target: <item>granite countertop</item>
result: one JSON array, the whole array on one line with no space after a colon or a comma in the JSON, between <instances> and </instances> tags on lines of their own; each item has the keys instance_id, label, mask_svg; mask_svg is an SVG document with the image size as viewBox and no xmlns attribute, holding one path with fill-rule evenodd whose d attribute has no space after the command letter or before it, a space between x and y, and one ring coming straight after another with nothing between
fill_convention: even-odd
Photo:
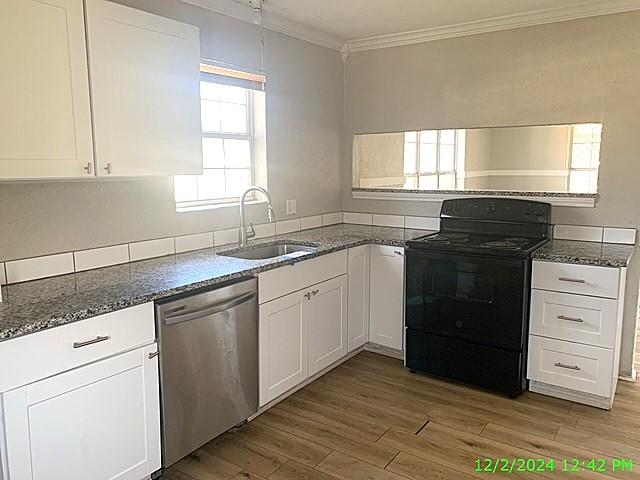
<instances>
[{"instance_id":1,"label":"granite countertop","mask_svg":"<svg viewBox=\"0 0 640 480\"><path fill-rule=\"evenodd\" d=\"M2 301L0 305L0 342L12 338L152 301L210 286L344 249L366 244L379 244L404 247L407 240L434 233L433 231L345 224L341 224L250 241L255 246L291 242L317 247L317 253L296 257L281 257L263 260L247 260L217 255L235 249L233 245L201 250L11 285L2 287ZM558 262L617 267L626 266L633 252L634 246L560 240L553 240L535 251L532 258Z\"/></svg>"},{"instance_id":2,"label":"granite countertop","mask_svg":"<svg viewBox=\"0 0 640 480\"><path fill-rule=\"evenodd\" d=\"M538 249L533 253L532 257L537 260L541 260L566 263L612 267L626 267L628 264L634 251L634 246L630 245L553 239L549 242Z\"/></svg>"},{"instance_id":3,"label":"granite countertop","mask_svg":"<svg viewBox=\"0 0 640 480\"><path fill-rule=\"evenodd\" d=\"M596 199L599 195L592 193L580 193L558 192L536 191L495 190L427 190L384 187L371 188L353 187L351 192L392 193L408 193L446 195L471 196L513 196L536 197L563 198L579 198Z\"/></svg>"},{"instance_id":4,"label":"granite countertop","mask_svg":"<svg viewBox=\"0 0 640 480\"><path fill-rule=\"evenodd\" d=\"M256 274L263 271L363 244L381 244L395 246L405 246L405 241L435 232L423 230L342 224L255 240L252 244L272 244L286 241L300 243L316 247L318 252L294 259L283 257L265 260L247 260L217 255L217 252L233 250L234 245L201 250L16 284L2 287L2 301L0 305L0 341L84 319L242 277Z\"/></svg>"}]
</instances>

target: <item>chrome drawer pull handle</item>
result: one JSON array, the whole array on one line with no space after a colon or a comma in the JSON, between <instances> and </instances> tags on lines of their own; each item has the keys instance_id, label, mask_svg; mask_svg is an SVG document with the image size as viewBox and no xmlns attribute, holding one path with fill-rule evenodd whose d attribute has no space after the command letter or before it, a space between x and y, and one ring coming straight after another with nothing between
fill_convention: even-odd
<instances>
[{"instance_id":1,"label":"chrome drawer pull handle","mask_svg":"<svg viewBox=\"0 0 640 480\"><path fill-rule=\"evenodd\" d=\"M148 354L148 359L152 359L158 356L159 356L159 351L155 351Z\"/></svg>"},{"instance_id":2,"label":"chrome drawer pull handle","mask_svg":"<svg viewBox=\"0 0 640 480\"><path fill-rule=\"evenodd\" d=\"M314 296L318 294L319 293L319 289L312 290L312 295L314 295Z\"/></svg>"},{"instance_id":3,"label":"chrome drawer pull handle","mask_svg":"<svg viewBox=\"0 0 640 480\"><path fill-rule=\"evenodd\" d=\"M555 365L554 366L561 368L569 369L572 370L579 371L582 369L577 365L572 366L557 362L553 364Z\"/></svg>"},{"instance_id":4,"label":"chrome drawer pull handle","mask_svg":"<svg viewBox=\"0 0 640 480\"><path fill-rule=\"evenodd\" d=\"M559 277L559 281L575 283L584 284L586 283L586 281L582 279L575 279L563 277Z\"/></svg>"},{"instance_id":5,"label":"chrome drawer pull handle","mask_svg":"<svg viewBox=\"0 0 640 480\"><path fill-rule=\"evenodd\" d=\"M308 300L312 299L311 298L311 293L308 292L304 294L304 297Z\"/></svg>"},{"instance_id":6,"label":"chrome drawer pull handle","mask_svg":"<svg viewBox=\"0 0 640 480\"><path fill-rule=\"evenodd\" d=\"M584 323L584 320L581 318L570 317L562 315L558 315L557 318L560 320L564 320L579 323Z\"/></svg>"},{"instance_id":7,"label":"chrome drawer pull handle","mask_svg":"<svg viewBox=\"0 0 640 480\"><path fill-rule=\"evenodd\" d=\"M73 344L73 348L75 349L80 348L94 344L109 340L112 337L108 336L98 336L94 339L89 340L82 342L74 342Z\"/></svg>"}]
</instances>

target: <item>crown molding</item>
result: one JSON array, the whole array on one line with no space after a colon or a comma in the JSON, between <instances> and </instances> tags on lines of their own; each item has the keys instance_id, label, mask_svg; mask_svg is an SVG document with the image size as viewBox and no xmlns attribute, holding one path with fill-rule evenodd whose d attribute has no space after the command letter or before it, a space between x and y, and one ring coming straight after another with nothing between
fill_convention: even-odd
<instances>
[{"instance_id":1,"label":"crown molding","mask_svg":"<svg viewBox=\"0 0 640 480\"><path fill-rule=\"evenodd\" d=\"M583 18L631 11L640 9L640 0L598 0L585 4L563 7L555 7L524 13L489 18L481 20L394 34L375 36L349 41L343 47L341 51L344 57L351 53L420 43L450 38L498 31L542 24L566 21Z\"/></svg>"},{"instance_id":2,"label":"crown molding","mask_svg":"<svg viewBox=\"0 0 640 480\"><path fill-rule=\"evenodd\" d=\"M262 26L267 29L280 33L317 45L338 51L342 51L346 40L282 17L264 12L262 18ZM249 23L254 23L254 18L252 8L236 1L228 0L181 0L187 3L230 17Z\"/></svg>"}]
</instances>

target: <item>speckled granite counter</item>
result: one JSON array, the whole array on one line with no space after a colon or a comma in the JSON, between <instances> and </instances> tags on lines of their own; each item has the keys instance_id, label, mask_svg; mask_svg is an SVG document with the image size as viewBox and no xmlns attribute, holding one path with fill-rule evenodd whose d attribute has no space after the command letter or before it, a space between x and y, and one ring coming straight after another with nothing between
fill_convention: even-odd
<instances>
[{"instance_id":1,"label":"speckled granite counter","mask_svg":"<svg viewBox=\"0 0 640 480\"><path fill-rule=\"evenodd\" d=\"M499 190L430 190L390 188L379 187L377 188L367 188L355 187L351 189L353 193L402 193L425 194L447 195L470 196L485 196L532 197L565 198L596 199L598 194L584 193L572 193L537 191L521 191Z\"/></svg>"},{"instance_id":2,"label":"speckled granite counter","mask_svg":"<svg viewBox=\"0 0 640 480\"><path fill-rule=\"evenodd\" d=\"M565 263L614 267L626 267L634 251L634 247L630 245L564 240L552 240L535 251L533 255L533 259Z\"/></svg>"},{"instance_id":3,"label":"speckled granite counter","mask_svg":"<svg viewBox=\"0 0 640 480\"><path fill-rule=\"evenodd\" d=\"M64 324L204 287L267 270L291 263L291 259L246 260L216 255L216 252L232 250L233 244L215 249L207 249L55 277L2 287L3 300L0 304L0 341ZM254 241L255 245L287 240L316 247L319 253L301 257L297 261L364 244L379 244L403 246L407 240L431 233L430 231L383 227L376 227L344 224L292 233Z\"/></svg>"}]
</instances>

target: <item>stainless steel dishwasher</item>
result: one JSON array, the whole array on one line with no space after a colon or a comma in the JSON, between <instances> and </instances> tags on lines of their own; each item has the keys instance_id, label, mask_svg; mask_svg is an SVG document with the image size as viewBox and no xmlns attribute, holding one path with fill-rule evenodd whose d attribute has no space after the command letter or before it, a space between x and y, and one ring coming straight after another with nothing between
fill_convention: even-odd
<instances>
[{"instance_id":1,"label":"stainless steel dishwasher","mask_svg":"<svg viewBox=\"0 0 640 480\"><path fill-rule=\"evenodd\" d=\"M159 329L163 455L163 467L168 467L216 437L255 414L258 408L258 318L257 279L252 278L221 285L214 289L156 302L156 317Z\"/></svg>"}]
</instances>

